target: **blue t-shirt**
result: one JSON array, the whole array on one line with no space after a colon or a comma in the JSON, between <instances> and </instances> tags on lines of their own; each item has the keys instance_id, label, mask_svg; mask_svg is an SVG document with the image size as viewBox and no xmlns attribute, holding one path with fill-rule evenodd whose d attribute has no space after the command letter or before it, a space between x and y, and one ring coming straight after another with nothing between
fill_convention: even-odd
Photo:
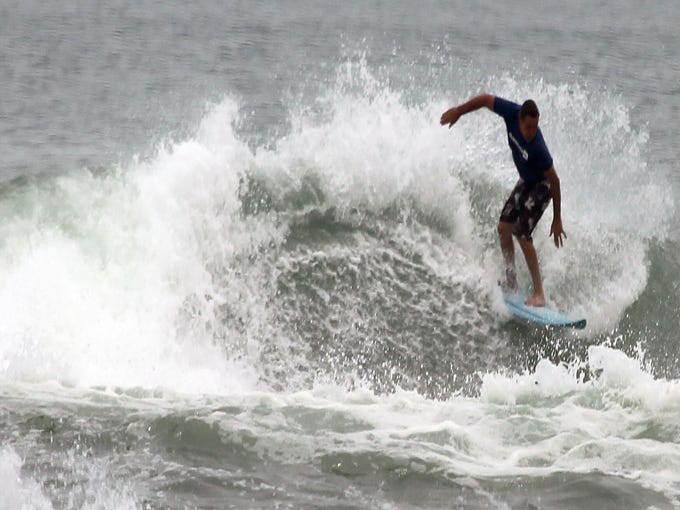
<instances>
[{"instance_id":1,"label":"blue t-shirt","mask_svg":"<svg viewBox=\"0 0 680 510\"><path fill-rule=\"evenodd\" d=\"M513 159L522 180L529 184L545 179L544 174L553 166L553 161L542 135L540 127L537 131L536 135L530 142L526 142L519 129L519 112L522 106L499 97L495 97L494 104L494 112L504 118L507 128L508 142L512 152Z\"/></svg>"}]
</instances>

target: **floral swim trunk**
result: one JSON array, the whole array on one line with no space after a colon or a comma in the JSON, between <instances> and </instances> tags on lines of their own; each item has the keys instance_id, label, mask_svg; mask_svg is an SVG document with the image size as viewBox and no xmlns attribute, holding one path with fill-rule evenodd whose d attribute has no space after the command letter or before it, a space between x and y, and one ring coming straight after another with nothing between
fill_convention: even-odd
<instances>
[{"instance_id":1,"label":"floral swim trunk","mask_svg":"<svg viewBox=\"0 0 680 510\"><path fill-rule=\"evenodd\" d=\"M500 222L509 223L514 225L514 235L528 241L532 241L532 233L535 227L549 203L551 198L550 188L550 184L548 180L544 180L529 184L520 179L507 200L500 217Z\"/></svg>"}]
</instances>

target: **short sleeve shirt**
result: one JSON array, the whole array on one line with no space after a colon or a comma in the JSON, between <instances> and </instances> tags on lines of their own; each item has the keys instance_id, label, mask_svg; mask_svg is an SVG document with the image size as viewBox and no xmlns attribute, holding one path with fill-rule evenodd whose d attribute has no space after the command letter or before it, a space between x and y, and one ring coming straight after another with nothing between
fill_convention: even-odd
<instances>
[{"instance_id":1,"label":"short sleeve shirt","mask_svg":"<svg viewBox=\"0 0 680 510\"><path fill-rule=\"evenodd\" d=\"M494 102L494 112L504 118L507 130L508 142L512 152L513 159L521 179L529 185L544 179L544 175L554 164L539 127L535 137L530 142L526 142L519 129L519 117L520 105L496 96Z\"/></svg>"}]
</instances>

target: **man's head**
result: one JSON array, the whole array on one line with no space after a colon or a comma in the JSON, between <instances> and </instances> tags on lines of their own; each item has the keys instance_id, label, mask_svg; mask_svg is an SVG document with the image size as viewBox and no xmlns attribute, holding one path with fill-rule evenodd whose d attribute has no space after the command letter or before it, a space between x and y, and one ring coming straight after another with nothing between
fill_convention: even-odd
<instances>
[{"instance_id":1,"label":"man's head","mask_svg":"<svg viewBox=\"0 0 680 510\"><path fill-rule=\"evenodd\" d=\"M533 100L529 99L522 104L519 114L519 125L520 131L525 140L529 143L535 137L538 129L539 113L538 107Z\"/></svg>"}]
</instances>

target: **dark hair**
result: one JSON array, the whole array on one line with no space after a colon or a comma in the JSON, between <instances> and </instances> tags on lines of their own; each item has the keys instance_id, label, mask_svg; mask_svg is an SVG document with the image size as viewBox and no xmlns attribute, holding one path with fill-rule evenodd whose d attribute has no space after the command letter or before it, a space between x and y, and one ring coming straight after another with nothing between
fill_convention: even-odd
<instances>
[{"instance_id":1,"label":"dark hair","mask_svg":"<svg viewBox=\"0 0 680 510\"><path fill-rule=\"evenodd\" d=\"M520 112L520 118L524 119L525 117L530 116L534 118L539 118L539 112L538 108L536 104L533 100L529 99L524 102L521 107Z\"/></svg>"}]
</instances>

